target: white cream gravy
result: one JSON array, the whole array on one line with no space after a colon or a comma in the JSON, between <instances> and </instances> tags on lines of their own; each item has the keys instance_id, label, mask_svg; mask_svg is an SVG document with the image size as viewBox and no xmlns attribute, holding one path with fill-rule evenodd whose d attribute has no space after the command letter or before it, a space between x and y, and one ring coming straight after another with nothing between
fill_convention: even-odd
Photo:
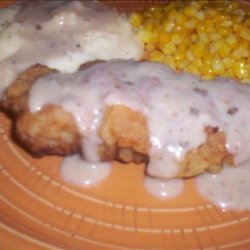
<instances>
[{"instance_id":1,"label":"white cream gravy","mask_svg":"<svg viewBox=\"0 0 250 250\"><path fill-rule=\"evenodd\" d=\"M58 104L73 114L80 130L89 141L83 144L83 152L91 152L90 156L85 157L89 161L98 162L97 147L100 142L98 136L98 128L105 107L109 105L124 105L143 113L147 119L149 128L151 145L149 155L150 160L147 169L147 174L152 177L169 179L175 177L179 169L178 165L188 151L204 143L206 138L204 130L206 126L219 127L225 134L228 149L234 156L236 166L250 161L250 132L249 128L250 120L249 110L250 106L250 86L242 85L228 79L218 79L210 82L201 80L197 77L187 74L177 74L160 64L148 62L139 63L132 61L115 60L105 63L100 63L78 72L65 74L53 73L38 80L32 87L29 98L29 107L32 112L39 110L47 103ZM159 180L146 179L145 184L150 193L162 198L178 194L181 192L183 183L174 181L174 189L171 183L164 183Z\"/></svg>"},{"instance_id":2,"label":"white cream gravy","mask_svg":"<svg viewBox=\"0 0 250 250\"><path fill-rule=\"evenodd\" d=\"M144 181L144 185L147 191L154 196L162 200L174 198L180 195L182 192L184 188L184 181L181 179L163 180L150 177L145 177Z\"/></svg>"},{"instance_id":3,"label":"white cream gravy","mask_svg":"<svg viewBox=\"0 0 250 250\"><path fill-rule=\"evenodd\" d=\"M235 167L226 168L220 173L216 175L209 174L207 173L197 177L195 181L198 192L216 205L224 210L243 210L250 209L250 200L249 196L250 192L250 163L248 162L247 164Z\"/></svg>"},{"instance_id":4,"label":"white cream gravy","mask_svg":"<svg viewBox=\"0 0 250 250\"><path fill-rule=\"evenodd\" d=\"M128 59L141 59L143 52L143 45L138 41L128 20L124 15L102 5L95 1L77 1L51 0L49 1L28 1L27 4L19 5L9 8L1 9L0 26L0 70L1 74L0 85L0 101L3 92L16 77L18 73L23 71L30 66L36 64L42 64L58 70L62 72L73 72L77 70L81 64L88 61L99 60L107 60L115 58Z\"/></svg>"},{"instance_id":5,"label":"white cream gravy","mask_svg":"<svg viewBox=\"0 0 250 250\"><path fill-rule=\"evenodd\" d=\"M83 161L81 157L78 155L74 155L72 156L68 156L64 158L62 163L61 164L60 174L65 181L71 183L75 185L86 187L91 187L95 185L105 179L109 174L111 170L111 163L103 162L102 163L98 162L98 163Z\"/></svg>"}]
</instances>

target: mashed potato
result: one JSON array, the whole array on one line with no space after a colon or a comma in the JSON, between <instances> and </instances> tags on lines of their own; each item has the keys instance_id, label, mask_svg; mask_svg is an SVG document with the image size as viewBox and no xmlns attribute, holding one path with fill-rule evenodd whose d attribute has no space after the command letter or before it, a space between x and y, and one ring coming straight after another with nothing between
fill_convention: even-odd
<instances>
[{"instance_id":1,"label":"mashed potato","mask_svg":"<svg viewBox=\"0 0 250 250\"><path fill-rule=\"evenodd\" d=\"M35 64L47 65L51 68L56 69L62 72L73 72L77 70L81 64L89 61L100 60L107 60L115 58L128 59L141 59L143 52L143 45L137 39L130 24L125 16L97 2L85 1L57 1L34 2L30 1L26 4L17 6L14 8L7 8L2 10L3 17L1 21L2 25L2 29L0 35L0 70L1 74L0 95L10 83L14 80L18 73Z\"/></svg>"}]
</instances>

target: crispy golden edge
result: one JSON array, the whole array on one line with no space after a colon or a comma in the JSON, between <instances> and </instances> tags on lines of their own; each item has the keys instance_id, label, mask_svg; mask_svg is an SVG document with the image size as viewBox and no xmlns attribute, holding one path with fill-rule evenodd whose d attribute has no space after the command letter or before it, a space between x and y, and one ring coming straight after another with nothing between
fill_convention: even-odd
<instances>
[{"instance_id":1,"label":"crispy golden edge","mask_svg":"<svg viewBox=\"0 0 250 250\"><path fill-rule=\"evenodd\" d=\"M200 146L196 149L191 150L187 153L185 157L180 163L180 170L176 177L190 177L206 172L216 173L221 171L222 167L227 166L232 166L234 163L233 159L233 155L228 152L226 146L226 141L225 134L217 128L206 127L206 131L207 138L206 142Z\"/></svg>"},{"instance_id":2,"label":"crispy golden edge","mask_svg":"<svg viewBox=\"0 0 250 250\"><path fill-rule=\"evenodd\" d=\"M18 116L15 127L15 132L18 138L26 148L36 156L51 155L62 155L62 156L80 152L81 148L81 143L82 137L75 123L73 116L68 112L62 109L61 107L53 105L46 105L43 109L39 111L34 113L26 112Z\"/></svg>"},{"instance_id":3,"label":"crispy golden edge","mask_svg":"<svg viewBox=\"0 0 250 250\"><path fill-rule=\"evenodd\" d=\"M21 113L29 111L28 110L28 103L27 101L28 97L28 93L32 84L39 78L53 72L57 71L49 68L49 67L38 64L35 65L30 67L26 70L18 75L17 79L8 87L4 94L4 97L2 103L3 108L7 110L13 114L13 115L17 115Z\"/></svg>"}]
</instances>

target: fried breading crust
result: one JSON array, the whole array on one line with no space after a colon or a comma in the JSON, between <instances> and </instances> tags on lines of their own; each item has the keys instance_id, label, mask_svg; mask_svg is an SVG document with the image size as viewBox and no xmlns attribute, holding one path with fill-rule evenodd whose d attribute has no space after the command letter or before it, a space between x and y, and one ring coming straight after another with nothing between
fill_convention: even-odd
<instances>
[{"instance_id":1,"label":"fried breading crust","mask_svg":"<svg viewBox=\"0 0 250 250\"><path fill-rule=\"evenodd\" d=\"M53 72L57 71L49 68L49 67L37 64L28 68L28 69L23 72L19 74L15 81L9 86L5 92L3 101L2 102L3 107L10 112L15 115L28 111L28 101L27 103L29 89L33 83L34 82L39 78Z\"/></svg>"},{"instance_id":2,"label":"fried breading crust","mask_svg":"<svg viewBox=\"0 0 250 250\"><path fill-rule=\"evenodd\" d=\"M20 141L30 152L36 156L51 155L66 155L74 153L81 153L81 144L84 139L79 131L71 113L65 111L62 107L54 105L46 105L41 110L34 113L29 112L28 107L28 93L32 83L40 77L53 71L47 67L40 65L36 65L23 72L7 90L2 104L4 108L15 116L15 133ZM99 133L102 143L99 148L99 154L102 160L118 160L126 163L131 162L139 163L143 162L147 163L150 144L149 139L149 133L147 125L147 121L143 114L121 105L107 106L99 129ZM180 163L180 170L176 177L189 177L194 176L206 171L217 172L222 168L224 164L233 165L233 157L227 150L225 146L226 142L224 133L216 128L206 127L207 141L199 147L189 151Z\"/></svg>"},{"instance_id":3,"label":"fried breading crust","mask_svg":"<svg viewBox=\"0 0 250 250\"><path fill-rule=\"evenodd\" d=\"M17 119L15 129L16 134L19 139L25 146L28 150L32 152L35 156L52 155L67 155L80 152L81 148L81 143L82 139L71 113L67 112L58 106L52 105L46 105L43 109L39 111L34 113L26 112L20 115Z\"/></svg>"},{"instance_id":4,"label":"fried breading crust","mask_svg":"<svg viewBox=\"0 0 250 250\"><path fill-rule=\"evenodd\" d=\"M132 162L130 161L138 162L142 159L148 161L147 157L150 145L148 134L149 136L146 118L139 112L133 111L127 107L117 105L108 107L107 106L103 121L100 128L100 136L104 143L106 151L113 153L111 158L122 160L124 162ZM215 128L207 127L205 131L207 136L206 142L197 148L189 151L180 163L180 170L176 177L189 177L194 176L206 171L214 173L219 172L225 164L228 165L233 165L233 156L226 150L226 141L224 133Z\"/></svg>"}]
</instances>

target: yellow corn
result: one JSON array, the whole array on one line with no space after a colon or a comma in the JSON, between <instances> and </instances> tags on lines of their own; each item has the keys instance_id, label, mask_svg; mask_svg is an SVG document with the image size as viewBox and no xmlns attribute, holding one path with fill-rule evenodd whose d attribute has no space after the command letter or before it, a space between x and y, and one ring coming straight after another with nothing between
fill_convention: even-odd
<instances>
[{"instance_id":1,"label":"yellow corn","mask_svg":"<svg viewBox=\"0 0 250 250\"><path fill-rule=\"evenodd\" d=\"M145 44L145 59L153 61L161 62L178 71L185 71L197 74L206 79L211 79L217 76L222 76L235 78L243 82L250 83L250 14L248 10L241 9L237 1L211 1L207 0L197 1L179 1L175 0L165 5L158 5L141 12L135 12L130 15L130 22L135 28L139 37Z\"/></svg>"},{"instance_id":2,"label":"yellow corn","mask_svg":"<svg viewBox=\"0 0 250 250\"><path fill-rule=\"evenodd\" d=\"M164 57L165 57L163 53L162 52L158 50L154 50L150 55L150 60L152 61L159 62L163 63L164 61Z\"/></svg>"},{"instance_id":3,"label":"yellow corn","mask_svg":"<svg viewBox=\"0 0 250 250\"><path fill-rule=\"evenodd\" d=\"M142 14L138 13L132 13L130 16L130 23L135 27L139 27L142 23L144 18Z\"/></svg>"},{"instance_id":4,"label":"yellow corn","mask_svg":"<svg viewBox=\"0 0 250 250\"><path fill-rule=\"evenodd\" d=\"M197 58L203 58L205 55L205 49L203 44L201 43L196 43L191 47L191 51L193 55Z\"/></svg>"}]
</instances>

